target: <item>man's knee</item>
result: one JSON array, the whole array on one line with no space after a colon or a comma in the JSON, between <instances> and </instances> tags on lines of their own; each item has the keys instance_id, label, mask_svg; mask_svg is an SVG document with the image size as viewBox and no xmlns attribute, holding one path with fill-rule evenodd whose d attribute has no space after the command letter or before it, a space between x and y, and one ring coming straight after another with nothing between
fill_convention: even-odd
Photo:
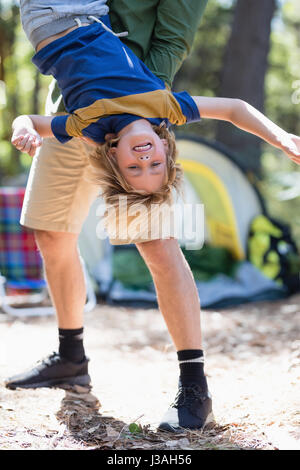
<instances>
[{"instance_id":1,"label":"man's knee","mask_svg":"<svg viewBox=\"0 0 300 470\"><path fill-rule=\"evenodd\" d=\"M45 261L53 259L57 261L67 256L75 249L77 249L77 245L78 235L76 234L64 232L57 232L42 230L34 230L35 239L39 250L42 256Z\"/></svg>"},{"instance_id":2,"label":"man's knee","mask_svg":"<svg viewBox=\"0 0 300 470\"><path fill-rule=\"evenodd\" d=\"M150 269L160 270L164 270L173 267L175 263L181 259L182 255L180 247L176 239L166 239L164 240L155 240L148 242L141 243L136 245L140 253L144 259L146 263Z\"/></svg>"}]
</instances>

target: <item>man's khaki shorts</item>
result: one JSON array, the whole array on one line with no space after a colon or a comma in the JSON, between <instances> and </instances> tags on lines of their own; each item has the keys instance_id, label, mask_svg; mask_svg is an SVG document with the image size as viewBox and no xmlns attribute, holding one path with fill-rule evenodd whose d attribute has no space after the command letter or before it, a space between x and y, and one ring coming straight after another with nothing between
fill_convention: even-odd
<instances>
[{"instance_id":1,"label":"man's khaki shorts","mask_svg":"<svg viewBox=\"0 0 300 470\"><path fill-rule=\"evenodd\" d=\"M42 146L33 159L27 184L20 222L21 224L34 229L63 232L80 233L82 225L88 214L90 206L99 193L99 188L86 180L88 165L88 152L90 148L83 140L74 138L65 144L61 144L54 138L44 139Z\"/></svg>"},{"instance_id":2,"label":"man's khaki shorts","mask_svg":"<svg viewBox=\"0 0 300 470\"><path fill-rule=\"evenodd\" d=\"M79 234L85 219L93 202L100 193L100 187L92 183L88 177L89 171L88 152L94 151L92 147L79 138L74 138L64 144L59 143L55 138L44 139L42 146L33 159L28 181L20 220L21 224L33 229L61 232L69 232ZM139 243L164 238L174 238L171 234L162 236L159 227L161 218L157 210L154 210L151 224L148 214L138 212L134 215L108 212L103 224L112 244L120 244ZM127 222L129 229L124 231Z\"/></svg>"}]
</instances>

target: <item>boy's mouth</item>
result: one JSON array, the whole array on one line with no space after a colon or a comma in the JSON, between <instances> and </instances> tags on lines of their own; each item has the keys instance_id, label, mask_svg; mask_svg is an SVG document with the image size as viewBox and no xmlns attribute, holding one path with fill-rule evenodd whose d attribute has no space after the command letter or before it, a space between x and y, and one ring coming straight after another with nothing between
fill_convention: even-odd
<instances>
[{"instance_id":1,"label":"boy's mouth","mask_svg":"<svg viewBox=\"0 0 300 470\"><path fill-rule=\"evenodd\" d=\"M148 142L148 143L143 144L135 146L134 148L133 146L133 150L137 152L143 152L151 150L152 146L152 144Z\"/></svg>"}]
</instances>

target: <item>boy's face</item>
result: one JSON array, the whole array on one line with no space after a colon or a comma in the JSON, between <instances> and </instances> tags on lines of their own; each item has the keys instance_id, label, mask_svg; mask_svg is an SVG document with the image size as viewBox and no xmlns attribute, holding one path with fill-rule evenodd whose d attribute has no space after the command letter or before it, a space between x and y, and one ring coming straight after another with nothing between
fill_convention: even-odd
<instances>
[{"instance_id":1,"label":"boy's face","mask_svg":"<svg viewBox=\"0 0 300 470\"><path fill-rule=\"evenodd\" d=\"M159 190L163 185L166 179L167 170L166 169L166 153L168 149L168 145L166 139L160 139L149 125L149 129L133 128L129 131L121 135L116 148L112 146L111 153L116 160L120 171L128 183L136 189L143 190L148 193L152 193Z\"/></svg>"}]
</instances>

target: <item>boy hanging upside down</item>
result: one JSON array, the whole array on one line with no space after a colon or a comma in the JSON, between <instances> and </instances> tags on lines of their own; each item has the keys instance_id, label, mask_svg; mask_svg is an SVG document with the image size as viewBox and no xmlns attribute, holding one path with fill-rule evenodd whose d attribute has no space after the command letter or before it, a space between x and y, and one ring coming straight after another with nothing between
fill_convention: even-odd
<instances>
[{"instance_id":1,"label":"boy hanging upside down","mask_svg":"<svg viewBox=\"0 0 300 470\"><path fill-rule=\"evenodd\" d=\"M55 76L69 114L61 116L20 116L13 123L12 143L20 150L33 156L43 137L56 137L62 144L74 137L80 137L96 145L95 153L91 157L92 164L99 168L98 179L105 202L114 203L121 194L126 194L128 202L162 202L170 199L172 187L178 187L183 173L176 161L176 147L173 134L169 129L170 125L180 125L206 118L226 120L240 128L257 135L274 146L280 148L296 163L300 164L300 138L283 130L250 105L241 100L228 98L192 97L185 91L176 93L167 88L164 82L153 74L118 37L112 30L104 1L97 1L98 8L86 6L84 14L71 15L64 19L64 30L53 35L49 27L42 31L33 29L35 22L27 23L25 10L22 17L24 29L37 51L32 60L42 74ZM40 3L21 1L21 13L23 4L29 3L31 10L36 9L36 18L41 19L45 13L39 7ZM47 22L53 16L55 12L47 12Z\"/></svg>"}]
</instances>

